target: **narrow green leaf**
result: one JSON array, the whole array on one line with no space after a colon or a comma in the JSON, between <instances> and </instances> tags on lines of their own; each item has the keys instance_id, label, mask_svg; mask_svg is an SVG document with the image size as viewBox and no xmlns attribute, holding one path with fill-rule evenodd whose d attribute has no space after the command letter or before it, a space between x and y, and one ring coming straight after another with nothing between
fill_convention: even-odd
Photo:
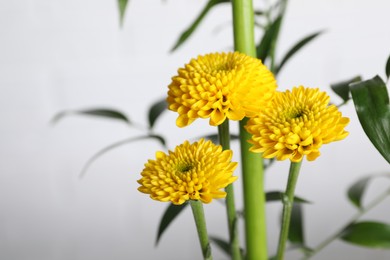
<instances>
[{"instance_id":1,"label":"narrow green leaf","mask_svg":"<svg viewBox=\"0 0 390 260\"><path fill-rule=\"evenodd\" d=\"M353 183L348 189L347 191L347 195L349 199L352 203L354 205L359 209L363 209L363 203L362 205L363 197L364 195L370 182L374 179L380 177L390 177L390 174L386 173L382 174L380 174L370 175L362 178Z\"/></svg>"},{"instance_id":2,"label":"narrow green leaf","mask_svg":"<svg viewBox=\"0 0 390 260\"><path fill-rule=\"evenodd\" d=\"M275 19L275 20L265 31L260 42L256 47L256 54L257 58L261 60L264 64L270 53L271 46L276 38L278 34L280 27L282 19L281 15Z\"/></svg>"},{"instance_id":3,"label":"narrow green leaf","mask_svg":"<svg viewBox=\"0 0 390 260\"><path fill-rule=\"evenodd\" d=\"M218 134L212 134L204 136L203 136L197 139L204 138L207 140L211 140L213 143L218 145L219 143ZM239 138L239 136L235 134L230 134L230 140L238 140Z\"/></svg>"},{"instance_id":4,"label":"narrow green leaf","mask_svg":"<svg viewBox=\"0 0 390 260\"><path fill-rule=\"evenodd\" d=\"M364 207L362 205L362 199L367 187L369 183L372 179L372 176L368 176L368 177L361 178L361 179L357 181L352 185L349 188L347 192L348 197L349 199L356 207L360 208Z\"/></svg>"},{"instance_id":5,"label":"narrow green leaf","mask_svg":"<svg viewBox=\"0 0 390 260\"><path fill-rule=\"evenodd\" d=\"M324 32L322 31L320 31L309 35L302 39L291 48L285 55L278 66L276 67L275 74L278 74L287 61L296 53L307 44L317 37L318 36Z\"/></svg>"},{"instance_id":6,"label":"narrow green leaf","mask_svg":"<svg viewBox=\"0 0 390 260\"><path fill-rule=\"evenodd\" d=\"M227 0L209 0L209 1L203 9L199 15L191 25L182 33L172 49L171 48L171 52L175 51L178 47L182 45L192 34L204 18L213 7L217 5L223 3L227 3L231 1Z\"/></svg>"},{"instance_id":7,"label":"narrow green leaf","mask_svg":"<svg viewBox=\"0 0 390 260\"><path fill-rule=\"evenodd\" d=\"M349 86L353 83L357 83L361 81L362 80L361 76L356 76L351 79L336 83L332 84L331 83L331 88L339 97L343 99L344 102L347 102L350 98L350 94L349 96L350 91Z\"/></svg>"},{"instance_id":8,"label":"narrow green leaf","mask_svg":"<svg viewBox=\"0 0 390 260\"><path fill-rule=\"evenodd\" d=\"M390 77L390 56L389 56L387 61L385 70L387 78L388 80Z\"/></svg>"},{"instance_id":9,"label":"narrow green leaf","mask_svg":"<svg viewBox=\"0 0 390 260\"><path fill-rule=\"evenodd\" d=\"M270 192L266 192L266 201L268 202L281 201L283 198L284 192L278 191L268 191ZM295 196L294 198L294 202L299 203L311 203L309 201L299 197Z\"/></svg>"},{"instance_id":10,"label":"narrow green leaf","mask_svg":"<svg viewBox=\"0 0 390 260\"><path fill-rule=\"evenodd\" d=\"M149 127L151 130L154 126L156 121L159 117L167 108L167 103L165 98L163 99L158 101L153 104L150 108L148 113Z\"/></svg>"},{"instance_id":11,"label":"narrow green leaf","mask_svg":"<svg viewBox=\"0 0 390 260\"><path fill-rule=\"evenodd\" d=\"M230 249L230 245L229 242L220 238L212 236L210 236L210 238L211 242L215 243L221 250L229 256L231 255Z\"/></svg>"},{"instance_id":12,"label":"narrow green leaf","mask_svg":"<svg viewBox=\"0 0 390 260\"><path fill-rule=\"evenodd\" d=\"M304 236L303 219L303 214L302 207L300 203L295 203L294 201L291 216L291 220L289 228L288 240L296 246L304 246L305 242Z\"/></svg>"},{"instance_id":13,"label":"narrow green leaf","mask_svg":"<svg viewBox=\"0 0 390 260\"><path fill-rule=\"evenodd\" d=\"M120 21L120 25L122 26L124 21L125 14L128 3L128 0L116 0L118 1L118 5Z\"/></svg>"},{"instance_id":14,"label":"narrow green leaf","mask_svg":"<svg viewBox=\"0 0 390 260\"><path fill-rule=\"evenodd\" d=\"M119 141L108 146L102 149L92 156L87 162L84 166L80 173L79 177L82 178L85 174L86 172L93 162L104 154L113 149L126 144L141 140L148 139L155 139L157 140L165 147L166 144L164 138L158 135L149 135L145 136L141 136L127 139Z\"/></svg>"},{"instance_id":15,"label":"narrow green leaf","mask_svg":"<svg viewBox=\"0 0 390 260\"><path fill-rule=\"evenodd\" d=\"M96 109L77 110L73 110L65 111L61 112L54 116L53 120L52 118L52 123L56 123L60 120L64 118L65 116L74 115L80 115L95 116L105 118L113 119L123 121L128 124L132 124L131 123L127 116L120 112L116 110L103 108L94 108Z\"/></svg>"},{"instance_id":16,"label":"narrow green leaf","mask_svg":"<svg viewBox=\"0 0 390 260\"><path fill-rule=\"evenodd\" d=\"M341 238L341 239L345 241L359 246L363 246L373 248L390 249L390 225L388 224L377 222L371 222L367 221L365 222L359 222L351 225L345 229Z\"/></svg>"},{"instance_id":17,"label":"narrow green leaf","mask_svg":"<svg viewBox=\"0 0 390 260\"><path fill-rule=\"evenodd\" d=\"M376 75L373 79L353 84L350 87L351 92L355 107L360 123L369 139L386 160L390 163L390 112L389 97L386 85L380 77Z\"/></svg>"},{"instance_id":18,"label":"narrow green leaf","mask_svg":"<svg viewBox=\"0 0 390 260\"><path fill-rule=\"evenodd\" d=\"M179 205L169 204L162 217L159 226L157 236L155 245L157 246L162 235L168 227L173 221L183 210L188 204L189 203L185 203L181 205Z\"/></svg>"}]
</instances>

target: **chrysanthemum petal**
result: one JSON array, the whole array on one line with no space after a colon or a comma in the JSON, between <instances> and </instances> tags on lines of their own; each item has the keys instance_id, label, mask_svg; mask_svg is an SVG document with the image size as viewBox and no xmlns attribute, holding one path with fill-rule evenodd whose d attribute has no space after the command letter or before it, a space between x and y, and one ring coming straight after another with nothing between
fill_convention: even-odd
<instances>
[{"instance_id":1,"label":"chrysanthemum petal","mask_svg":"<svg viewBox=\"0 0 390 260\"><path fill-rule=\"evenodd\" d=\"M160 151L156 153L156 160L148 160L141 174L142 178L137 181L141 186L137 189L143 193L149 194L152 199L165 202L169 201L174 204L179 205L189 200L200 200L204 203L209 203L214 199L226 197L226 192L220 190L237 180L237 176L232 176L233 172L237 166L237 162L231 162L232 154L232 150L222 150L221 146L214 145L211 141L201 140L192 144L186 141L181 145L176 147L174 151L170 151L166 154Z\"/></svg>"},{"instance_id":2,"label":"chrysanthemum petal","mask_svg":"<svg viewBox=\"0 0 390 260\"><path fill-rule=\"evenodd\" d=\"M169 109L173 111L178 112L179 116L175 123L180 127L188 126L197 118L210 118L210 124L214 126L222 124L226 118L233 120L240 120L245 117L251 117L256 115L272 98L276 88L276 82L272 73L264 66L260 60L237 52L232 52L228 53L215 53L199 56L178 70L178 75L172 77L171 83L168 87L168 95L167 100Z\"/></svg>"},{"instance_id":3,"label":"chrysanthemum petal","mask_svg":"<svg viewBox=\"0 0 390 260\"><path fill-rule=\"evenodd\" d=\"M300 86L292 89L292 91L278 92L268 106L255 117L251 118L246 125L246 129L252 136L249 141L252 145L250 151L262 153L264 158L271 158L276 157L277 160L282 160L289 159L294 162L300 162L305 155L309 161L315 160L320 155L319 148L324 144L344 139L349 133L344 130L350 119L342 116L335 105L329 105L329 96L318 89L307 88Z\"/></svg>"}]
</instances>

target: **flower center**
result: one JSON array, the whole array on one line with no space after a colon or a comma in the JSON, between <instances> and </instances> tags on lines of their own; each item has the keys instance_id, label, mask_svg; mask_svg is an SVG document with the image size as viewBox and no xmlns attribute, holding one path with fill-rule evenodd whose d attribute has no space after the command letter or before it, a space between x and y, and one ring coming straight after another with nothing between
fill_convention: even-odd
<instances>
[{"instance_id":1,"label":"flower center","mask_svg":"<svg viewBox=\"0 0 390 260\"><path fill-rule=\"evenodd\" d=\"M184 162L177 165L177 170L181 173L186 173L193 169L194 167L194 165L187 162Z\"/></svg>"}]
</instances>

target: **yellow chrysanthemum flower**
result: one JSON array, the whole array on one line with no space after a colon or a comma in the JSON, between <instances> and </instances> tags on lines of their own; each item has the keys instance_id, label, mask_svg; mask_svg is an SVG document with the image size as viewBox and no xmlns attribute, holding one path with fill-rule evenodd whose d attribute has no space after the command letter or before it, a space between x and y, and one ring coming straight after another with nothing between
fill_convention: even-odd
<instances>
[{"instance_id":1,"label":"yellow chrysanthemum flower","mask_svg":"<svg viewBox=\"0 0 390 260\"><path fill-rule=\"evenodd\" d=\"M273 75L260 60L237 52L229 53L214 53L200 56L196 59L192 59L185 67L178 70L178 75L173 77L169 88L167 100L169 109L179 113L179 115L176 121L177 126L182 127L189 125L197 118L210 118L210 125L215 126L222 124L226 118L234 120L242 120L245 116L250 117L258 114L261 109L272 97L277 86Z\"/></svg>"},{"instance_id":2,"label":"yellow chrysanthemum flower","mask_svg":"<svg viewBox=\"0 0 390 260\"><path fill-rule=\"evenodd\" d=\"M329 105L330 97L325 93L317 89L301 87L294 87L292 91L278 92L274 97L265 110L256 117L251 118L246 125L246 129L253 136L249 142L254 145L249 149L253 152L261 152L264 158L271 158L276 157L277 160L282 160L289 159L293 162L300 162L305 154L309 161L315 160L320 154L319 149L322 145L345 138L349 134L344 129L349 122L349 118L343 117L335 105Z\"/></svg>"},{"instance_id":3,"label":"yellow chrysanthemum flower","mask_svg":"<svg viewBox=\"0 0 390 260\"><path fill-rule=\"evenodd\" d=\"M237 162L231 162L232 156L232 150L222 150L221 146L213 144L212 142L203 139L192 144L187 141L176 147L174 151L169 151L169 155L160 151L156 153L156 160L149 160L146 164L141 174L142 178L138 182L141 186L137 189L143 193L149 194L152 199L165 202L171 201L174 204L179 205L189 200L200 200L204 203L208 203L217 198L224 198L227 194L221 190L236 180L237 176L232 176L233 172L237 166Z\"/></svg>"}]
</instances>

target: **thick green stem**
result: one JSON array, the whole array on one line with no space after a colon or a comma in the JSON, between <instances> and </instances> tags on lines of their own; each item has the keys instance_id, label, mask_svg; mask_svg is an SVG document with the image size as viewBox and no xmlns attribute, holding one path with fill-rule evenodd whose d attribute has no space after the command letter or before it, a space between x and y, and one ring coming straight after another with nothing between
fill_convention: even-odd
<instances>
[{"instance_id":1,"label":"thick green stem","mask_svg":"<svg viewBox=\"0 0 390 260\"><path fill-rule=\"evenodd\" d=\"M279 238L279 242L277 251L277 255L276 260L280 260L284 259L284 255L286 244L288 237L291 215L294 199L294 195L295 189L299 174L299 171L301 166L301 162L296 163L292 162L290 168L286 191L283 197L283 203L282 224Z\"/></svg>"},{"instance_id":2,"label":"thick green stem","mask_svg":"<svg viewBox=\"0 0 390 260\"><path fill-rule=\"evenodd\" d=\"M264 174L262 157L249 151L250 144L246 141L251 138L244 128L247 120L245 119L240 122L240 136L243 184L246 245L246 259L251 260L267 260L267 254L266 223L265 212ZM254 13L252 0L232 0L233 8L233 16L234 38L235 50L256 58L256 50L254 38Z\"/></svg>"},{"instance_id":3,"label":"thick green stem","mask_svg":"<svg viewBox=\"0 0 390 260\"><path fill-rule=\"evenodd\" d=\"M249 151L250 145L247 141L251 136L245 131L244 126L247 120L240 121L241 150L243 178L242 179L243 185L244 205L246 244L246 252L247 250L246 259L248 260L267 259L267 238L266 229L265 206L264 178L263 161L259 154L256 154Z\"/></svg>"},{"instance_id":4,"label":"thick green stem","mask_svg":"<svg viewBox=\"0 0 390 260\"><path fill-rule=\"evenodd\" d=\"M211 248L210 245L207 231L205 218L204 214L203 205L199 200L191 200L190 203L192 210L197 230L203 256L204 260L212 260Z\"/></svg>"},{"instance_id":5,"label":"thick green stem","mask_svg":"<svg viewBox=\"0 0 390 260\"><path fill-rule=\"evenodd\" d=\"M229 232L231 250L232 260L240 260L241 258L240 246L238 234L237 219L237 214L235 206L234 188L232 183L225 188L227 194L226 199L226 207L227 211ZM229 121L227 118L222 124L218 126L218 131L219 141L224 151L225 150L230 149L230 138L229 125Z\"/></svg>"}]
</instances>

